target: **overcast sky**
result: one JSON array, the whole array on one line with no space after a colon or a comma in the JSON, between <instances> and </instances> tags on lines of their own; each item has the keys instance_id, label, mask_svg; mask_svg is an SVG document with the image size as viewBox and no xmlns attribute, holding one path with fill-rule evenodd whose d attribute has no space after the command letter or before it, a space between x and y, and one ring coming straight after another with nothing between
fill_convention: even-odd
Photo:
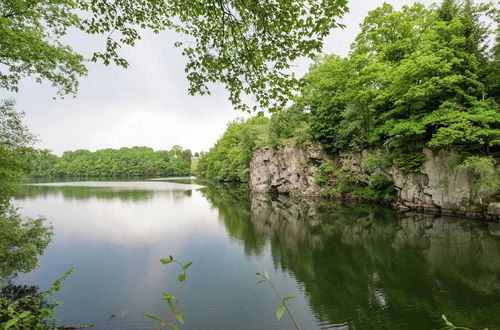
<instances>
[{"instance_id":1,"label":"overcast sky","mask_svg":"<svg viewBox=\"0 0 500 330\"><path fill-rule=\"evenodd\" d=\"M75 98L52 100L56 93L49 83L37 84L29 80L24 80L17 95L0 91L0 98L13 97L17 100L17 109L25 112L25 122L31 131L39 137L38 147L53 150L57 155L67 150L84 149L95 150L109 147L114 148L137 146L149 146L156 150L169 149L174 145L180 145L193 151L208 150L224 131L227 122L246 115L233 110L222 87L216 85L211 96L188 96L187 91L188 84L184 72L185 61L173 45L176 38L174 33L167 32L157 35L145 34L135 47L123 49L123 55L132 65L127 69L88 64L89 74L80 80L79 92ZM350 0L349 5L350 11L341 22L347 26L344 30L334 30L325 43L324 52L346 56L350 44L359 31L358 25L369 11L381 5L383 0ZM78 51L87 56L102 45L100 41L76 33L68 38L69 43ZM297 61L296 72L301 74L306 73L310 60ZM406 4L413 4L413 0L393 1L387 1L398 8ZM425 5L435 1L424 0Z\"/></svg>"}]
</instances>

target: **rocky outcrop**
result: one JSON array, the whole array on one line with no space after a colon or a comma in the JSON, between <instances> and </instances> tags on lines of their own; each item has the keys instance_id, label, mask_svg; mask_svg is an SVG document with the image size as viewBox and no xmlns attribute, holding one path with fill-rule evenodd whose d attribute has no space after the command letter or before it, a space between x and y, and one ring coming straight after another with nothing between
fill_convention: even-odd
<instances>
[{"instance_id":1,"label":"rocky outcrop","mask_svg":"<svg viewBox=\"0 0 500 330\"><path fill-rule=\"evenodd\" d=\"M495 216L500 217L500 203L490 203L488 207L488 213L491 215L497 215Z\"/></svg>"},{"instance_id":2,"label":"rocky outcrop","mask_svg":"<svg viewBox=\"0 0 500 330\"><path fill-rule=\"evenodd\" d=\"M458 214L475 217L485 216L494 220L498 220L500 216L500 204L492 203L486 212L477 206L489 197L499 192L485 190L479 191L474 185L475 177L471 170L451 165L458 154L453 151L434 151L427 149L422 150L427 158L419 172L411 173L403 172L395 166L391 166L383 171L379 168L374 168L369 171L363 168L363 163L377 150L365 150L355 153L341 153L331 156L326 153L319 144L315 144L302 148L292 143L273 147L266 147L254 153L250 166L250 186L252 191L262 193L276 192L297 196L320 196L326 187L318 183L317 176L320 171L320 166L328 162L334 167L334 172L340 170L355 175L364 185L369 185L372 175L376 173L385 173L393 182L397 192L397 201L394 205L403 210L418 210L449 214ZM335 182L330 182L331 185L335 186Z\"/></svg>"},{"instance_id":3,"label":"rocky outcrop","mask_svg":"<svg viewBox=\"0 0 500 330\"><path fill-rule=\"evenodd\" d=\"M251 173L250 180L251 189L256 192L271 192L284 193L292 195L310 196L320 194L321 188L315 179L315 175L318 171L318 166L329 160L328 156L319 145L311 145L305 148L297 148L294 143L275 147L267 147L260 150L254 154L250 164Z\"/></svg>"},{"instance_id":4,"label":"rocky outcrop","mask_svg":"<svg viewBox=\"0 0 500 330\"><path fill-rule=\"evenodd\" d=\"M394 167L391 170L391 175L394 181L396 187L400 192L400 203L405 206L411 208L439 208L443 210L465 210L468 206L481 202L481 194L477 192L474 186L475 177L470 170L452 166L453 158L457 156L457 153L453 151L442 151L434 152L428 149L424 149L426 160L420 172L420 173L405 174ZM482 196L487 197L487 191Z\"/></svg>"}]
</instances>

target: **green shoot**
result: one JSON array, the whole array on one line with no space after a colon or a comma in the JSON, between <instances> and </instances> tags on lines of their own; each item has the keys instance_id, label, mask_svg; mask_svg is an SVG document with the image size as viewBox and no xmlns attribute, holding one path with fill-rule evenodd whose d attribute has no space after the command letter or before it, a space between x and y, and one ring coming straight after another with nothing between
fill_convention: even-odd
<instances>
[{"instance_id":1,"label":"green shoot","mask_svg":"<svg viewBox=\"0 0 500 330\"><path fill-rule=\"evenodd\" d=\"M262 279L256 283L259 284L266 282L272 287L275 293L280 300L281 304L276 310L276 316L279 321L286 310L292 321L294 325L295 329L300 330L297 320L295 319L286 302L295 298L292 296L283 297L282 295L274 283L270 280L268 271L264 269L264 272L257 271L256 274L262 278Z\"/></svg>"},{"instance_id":2,"label":"green shoot","mask_svg":"<svg viewBox=\"0 0 500 330\"><path fill-rule=\"evenodd\" d=\"M184 264L176 260L171 256L168 258L162 259L159 261L163 264L168 264L172 263L177 264L180 268L181 272L178 276L178 280L181 284L181 287L177 296L171 294L166 292L162 292L163 299L166 301L169 307L169 311L165 317L161 318L155 315L146 313L142 315L155 320L158 321L158 326L155 328L158 330L166 326L172 329L177 330L178 327L169 322L173 315L177 319L179 323L184 324L184 317L183 313L176 310L180 302L186 286L187 270L191 266L193 262L189 262Z\"/></svg>"}]
</instances>

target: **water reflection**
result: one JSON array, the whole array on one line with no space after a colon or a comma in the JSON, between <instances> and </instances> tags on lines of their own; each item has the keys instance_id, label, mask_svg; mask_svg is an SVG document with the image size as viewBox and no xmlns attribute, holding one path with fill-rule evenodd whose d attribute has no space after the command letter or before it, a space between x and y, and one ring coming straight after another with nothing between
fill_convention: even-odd
<instances>
[{"instance_id":1,"label":"water reflection","mask_svg":"<svg viewBox=\"0 0 500 330\"><path fill-rule=\"evenodd\" d=\"M207 183L205 187L199 191L217 209L220 218L228 232L231 238L239 240L243 244L246 255L261 254L265 248L266 238L259 233L252 222L251 197L247 186L245 185L226 183Z\"/></svg>"},{"instance_id":2,"label":"water reflection","mask_svg":"<svg viewBox=\"0 0 500 330\"><path fill-rule=\"evenodd\" d=\"M373 205L345 204L322 200L298 200L283 196L271 198L267 196L245 194L238 190L221 187L208 187L203 190L205 195L218 210L229 235L241 241L247 254L260 254L268 241L271 246L273 264L292 275L304 288L319 324L328 325L343 325L353 329L431 329L441 326L440 314L444 313L457 324L494 328L500 324L500 240L490 234L486 225L466 219L417 214L401 215L392 210Z\"/></svg>"},{"instance_id":3,"label":"water reflection","mask_svg":"<svg viewBox=\"0 0 500 330\"><path fill-rule=\"evenodd\" d=\"M203 186L192 184L175 184L164 182L116 182L94 181L86 182L68 182L46 183L38 183L25 185L21 196L24 198L32 198L61 196L66 200L87 200L93 198L99 200L107 200L118 199L122 201L139 202L150 199L156 196L161 195L172 198L176 200L191 196L192 190L201 188Z\"/></svg>"},{"instance_id":4,"label":"water reflection","mask_svg":"<svg viewBox=\"0 0 500 330\"><path fill-rule=\"evenodd\" d=\"M30 276L37 281L51 281L74 264L77 270L68 281L67 290L61 298L66 303L59 309L59 317L71 323L121 322L118 327L124 329L146 329L151 325L141 312L161 313L164 307L162 301L152 299L177 280L157 262L169 252L183 260L195 260L188 295L183 303L187 317L186 328L222 329L286 329L286 320L276 322L273 312L277 302L266 288L256 288L254 270L258 267L274 267L273 277L285 292L298 297L292 303L304 328L389 329L430 329L442 327L441 314L445 313L454 323L471 327L496 329L500 323L500 239L488 232L488 226L471 220L418 214L400 214L391 209L373 205L339 203L325 200L301 200L283 196L251 195L245 185L204 182L203 186L179 183L161 182L95 182L34 185L27 186L26 196L18 199L25 215L43 214L54 223L56 235L38 273ZM132 311L126 320L108 318L128 310Z\"/></svg>"},{"instance_id":5,"label":"water reflection","mask_svg":"<svg viewBox=\"0 0 500 330\"><path fill-rule=\"evenodd\" d=\"M25 187L24 196L17 196L23 207L23 213L30 216L44 215L50 222L57 224L56 237L58 241L92 241L101 243L124 244L131 244L158 241L165 237L169 237L185 230L190 226L196 226L197 220L205 215L205 208L194 201L188 201L192 197L193 191L202 187L198 185L178 184L162 182L117 182L90 181L86 182L65 182L32 184ZM81 230L84 223L85 230Z\"/></svg>"}]
</instances>

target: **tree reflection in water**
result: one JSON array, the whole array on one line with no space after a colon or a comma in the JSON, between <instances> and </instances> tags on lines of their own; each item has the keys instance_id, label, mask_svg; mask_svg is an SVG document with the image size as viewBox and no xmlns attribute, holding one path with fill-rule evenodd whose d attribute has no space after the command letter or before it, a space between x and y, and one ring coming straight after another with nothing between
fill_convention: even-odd
<instances>
[{"instance_id":1,"label":"tree reflection in water","mask_svg":"<svg viewBox=\"0 0 500 330\"><path fill-rule=\"evenodd\" d=\"M290 274L304 289L310 304L320 324L343 324L352 329L430 329L442 326L441 314L445 313L455 324L464 324L474 328L494 328L500 324L500 240L489 233L487 225L473 220L422 214L403 214L377 205L349 204L325 200L300 200L285 196L251 195L245 186L230 186L212 184L201 190L205 197L218 209L221 219L230 236L240 241L248 255L261 254L269 243L275 266Z\"/></svg>"}]
</instances>

